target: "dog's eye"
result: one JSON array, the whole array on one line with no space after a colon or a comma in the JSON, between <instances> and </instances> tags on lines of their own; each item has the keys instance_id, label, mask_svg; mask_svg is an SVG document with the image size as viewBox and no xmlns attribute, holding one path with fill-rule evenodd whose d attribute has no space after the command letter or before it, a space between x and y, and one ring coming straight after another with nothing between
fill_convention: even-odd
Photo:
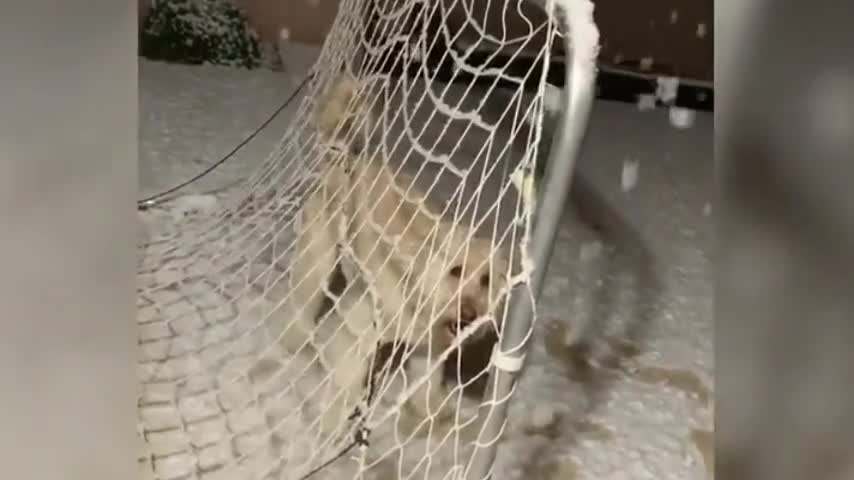
<instances>
[{"instance_id":1,"label":"dog's eye","mask_svg":"<svg viewBox=\"0 0 854 480\"><path fill-rule=\"evenodd\" d=\"M485 274L480 277L480 285L483 287L488 287L490 283L490 278L488 274Z\"/></svg>"},{"instance_id":2,"label":"dog's eye","mask_svg":"<svg viewBox=\"0 0 854 480\"><path fill-rule=\"evenodd\" d=\"M453 267L449 270L449 275L456 278L460 278L462 274L462 267L458 265Z\"/></svg>"}]
</instances>

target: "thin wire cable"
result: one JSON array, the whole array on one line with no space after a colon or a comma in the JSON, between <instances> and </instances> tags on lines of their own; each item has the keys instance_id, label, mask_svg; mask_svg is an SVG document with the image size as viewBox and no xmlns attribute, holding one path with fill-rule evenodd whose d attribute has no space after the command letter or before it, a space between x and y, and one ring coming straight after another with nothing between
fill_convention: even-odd
<instances>
[{"instance_id":1,"label":"thin wire cable","mask_svg":"<svg viewBox=\"0 0 854 480\"><path fill-rule=\"evenodd\" d=\"M354 440L338 454L301 477L300 480L307 480L328 467L349 453L354 448L360 444L359 440Z\"/></svg>"},{"instance_id":2,"label":"thin wire cable","mask_svg":"<svg viewBox=\"0 0 854 480\"><path fill-rule=\"evenodd\" d=\"M315 72L310 72L301 82L288 98L275 110L271 116L267 119L247 137L236 146L226 155L195 176L177 185L166 190L137 201L137 208L141 210L146 210L157 203L162 202L164 198L198 181L219 167L231 158L262 131L295 99L297 95L314 76Z\"/></svg>"},{"instance_id":3,"label":"thin wire cable","mask_svg":"<svg viewBox=\"0 0 854 480\"><path fill-rule=\"evenodd\" d=\"M345 456L357 446L369 447L369 441L368 439L370 432L364 425L365 418L364 414L358 405L348 420L356 420L358 425L354 432L354 439L337 454L325 462L310 471L299 479L302 480L307 480ZM368 390L366 396L365 401L368 406L372 405L375 389L376 389L374 372L369 372L368 381Z\"/></svg>"}]
</instances>

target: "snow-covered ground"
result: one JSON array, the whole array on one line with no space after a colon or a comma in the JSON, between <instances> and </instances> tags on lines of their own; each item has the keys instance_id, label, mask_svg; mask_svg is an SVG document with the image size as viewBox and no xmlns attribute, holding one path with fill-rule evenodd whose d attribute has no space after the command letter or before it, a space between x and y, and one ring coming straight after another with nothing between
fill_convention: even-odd
<instances>
[{"instance_id":1,"label":"snow-covered ground","mask_svg":"<svg viewBox=\"0 0 854 480\"><path fill-rule=\"evenodd\" d=\"M499 450L495 479L698 480L710 478L713 461L713 337L711 248L712 240L712 115L698 114L694 127L682 130L671 127L666 110L640 112L634 105L596 102L579 174L579 182L563 219L542 300L528 364L510 407L510 422ZM188 67L140 61L140 196L146 196L185 180L225 154L267 118L296 87L310 62L311 51L289 52L284 49L285 72L255 72L217 67ZM199 404L189 411L169 402L172 387L147 382L140 411L147 437L144 470L155 469L155 477L170 480L201 472L201 478L245 478L215 468L229 458L249 455L252 439L241 434L266 421L235 408L212 376L199 379L197 390L221 389L212 404L200 397ZM155 272L145 265L152 255L166 257L175 253L148 249L142 259L140 314L144 361L166 355L157 348L194 350L199 346L180 345L181 333L155 319L173 314L167 292L145 292L146 281L162 283L168 272ZM184 193L200 193L228 186L255 172L277 145L290 119L284 114L236 156L208 178L189 187ZM177 235L192 228L177 222L172 215L144 214L146 229ZM221 310L224 319L237 307L224 298L205 291L205 305L200 300L188 308ZM577 325L591 325L592 353L565 345ZM225 424L237 440L229 449L216 442ZM291 458L312 454L296 440L287 442ZM225 248L199 232L199 249ZM282 452L255 459L271 464ZM155 362L143 363L140 374L148 375ZM216 205L182 203L203 211ZM228 335L210 326L205 335ZM291 437L298 424L287 424ZM301 408L295 404L269 408ZM287 111L296 111L299 97Z\"/></svg>"}]
</instances>

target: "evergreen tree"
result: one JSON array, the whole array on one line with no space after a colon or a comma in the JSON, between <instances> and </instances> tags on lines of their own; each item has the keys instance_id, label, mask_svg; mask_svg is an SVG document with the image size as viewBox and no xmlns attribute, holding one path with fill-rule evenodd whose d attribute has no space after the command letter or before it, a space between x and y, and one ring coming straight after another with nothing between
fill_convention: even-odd
<instances>
[{"instance_id":1,"label":"evergreen tree","mask_svg":"<svg viewBox=\"0 0 854 480\"><path fill-rule=\"evenodd\" d=\"M152 7L141 29L140 42L140 55L149 59L174 63L193 64L209 64L253 68L262 67L262 53L257 34L250 27L243 12L227 0L152 0Z\"/></svg>"}]
</instances>

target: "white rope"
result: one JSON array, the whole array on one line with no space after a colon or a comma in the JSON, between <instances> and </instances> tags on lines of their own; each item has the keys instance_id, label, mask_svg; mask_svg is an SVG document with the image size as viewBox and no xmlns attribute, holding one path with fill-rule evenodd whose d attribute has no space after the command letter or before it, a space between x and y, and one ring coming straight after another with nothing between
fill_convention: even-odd
<instances>
[{"instance_id":1,"label":"white rope","mask_svg":"<svg viewBox=\"0 0 854 480\"><path fill-rule=\"evenodd\" d=\"M491 363L499 370L509 373L514 373L519 372L522 368L526 357L524 354L520 355L515 355L500 351L500 345L495 345L491 358Z\"/></svg>"}]
</instances>

